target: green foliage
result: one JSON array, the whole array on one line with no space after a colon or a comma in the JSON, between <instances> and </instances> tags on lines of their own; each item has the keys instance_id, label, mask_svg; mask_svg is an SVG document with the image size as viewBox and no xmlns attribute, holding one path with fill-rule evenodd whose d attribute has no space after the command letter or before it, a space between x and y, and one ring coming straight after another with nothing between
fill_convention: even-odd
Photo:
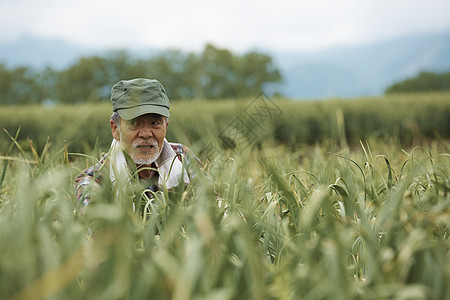
<instances>
[{"instance_id":1,"label":"green foliage","mask_svg":"<svg viewBox=\"0 0 450 300\"><path fill-rule=\"evenodd\" d=\"M416 77L408 79L395 83L386 89L385 94L404 93L420 92L441 91L446 91L450 90L450 72L437 74L432 72L421 72Z\"/></svg>"},{"instance_id":2,"label":"green foliage","mask_svg":"<svg viewBox=\"0 0 450 300\"><path fill-rule=\"evenodd\" d=\"M192 70L198 79L195 85L200 94L194 92L194 98L209 99L232 98L250 97L259 93L264 88L264 84L278 82L281 80L281 75L274 65L270 57L261 53L253 52L248 53L241 56L237 56L225 49L219 49L211 45L206 45L202 55L198 59L197 68Z\"/></svg>"},{"instance_id":3,"label":"green foliage","mask_svg":"<svg viewBox=\"0 0 450 300\"><path fill-rule=\"evenodd\" d=\"M36 74L30 69L26 67L19 67L12 70L7 69L4 64L0 64L0 104L13 104L18 105L38 103L44 100L45 92L44 87L39 85L35 78Z\"/></svg>"},{"instance_id":4,"label":"green foliage","mask_svg":"<svg viewBox=\"0 0 450 300\"><path fill-rule=\"evenodd\" d=\"M105 185L94 194L84 216L76 215L72 181L86 163L90 164L99 157L68 159L67 149L55 149L39 153L22 151L17 155L1 156L0 170L4 170L0 183L0 277L9 279L0 281L0 294L7 299L335 299L448 299L450 274L449 253L449 179L450 159L448 142L401 151L394 145L383 144L369 145L365 143L355 150L335 145L303 148L293 151L266 141L263 147L239 153L232 151L219 152L227 159L209 162L186 190L156 192L152 203L142 194L142 200L149 209L143 214L133 211L135 187L131 185ZM203 143L214 143L206 138Z\"/></svg>"},{"instance_id":5,"label":"green foliage","mask_svg":"<svg viewBox=\"0 0 450 300\"><path fill-rule=\"evenodd\" d=\"M97 56L80 58L78 61L67 69L56 73L57 83L54 89L54 98L57 102L68 103L80 103L105 101L109 100L112 85L124 78L145 77L149 77L150 74L145 65L141 60L131 58L127 52L123 51L119 51L110 53L104 57Z\"/></svg>"},{"instance_id":6,"label":"green foliage","mask_svg":"<svg viewBox=\"0 0 450 300\"><path fill-rule=\"evenodd\" d=\"M4 130L13 135L19 130L20 131L18 143L25 149L29 150L32 144L40 152L48 141L58 148L62 147L64 143L68 144L75 152L83 152L94 147L100 136L104 146L107 139L110 140L111 134L109 123L110 111L101 106L62 106L46 107L33 105L19 108L15 106L3 107L0 111L0 128L3 129L0 138L0 154L5 152L11 140L5 133Z\"/></svg>"},{"instance_id":7,"label":"green foliage","mask_svg":"<svg viewBox=\"0 0 450 300\"><path fill-rule=\"evenodd\" d=\"M235 54L225 49L220 49L211 45L206 45L202 53L186 53L175 50L169 50L145 59L133 57L125 51L119 51L107 53L103 56L82 57L67 69L60 71L56 71L48 68L39 73L26 68L6 69L4 65L0 65L0 73L2 80L0 84L0 104L20 104L41 103L47 101L58 103L84 103L108 101L112 85L120 80L139 77L156 78L162 82L172 100L183 99L211 99L248 97L254 95L263 90L266 84L273 84L281 81L281 76L270 56L261 53L252 52L241 55Z\"/></svg>"}]
</instances>

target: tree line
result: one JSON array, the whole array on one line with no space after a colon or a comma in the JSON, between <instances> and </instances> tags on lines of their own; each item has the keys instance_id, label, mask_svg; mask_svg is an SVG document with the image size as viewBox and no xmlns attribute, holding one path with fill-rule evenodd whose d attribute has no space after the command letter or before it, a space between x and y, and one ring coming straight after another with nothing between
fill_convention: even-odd
<instances>
[{"instance_id":1,"label":"tree line","mask_svg":"<svg viewBox=\"0 0 450 300\"><path fill-rule=\"evenodd\" d=\"M184 99L216 99L248 97L255 96L269 85L278 83L282 80L280 72L270 56L254 51L239 55L227 50L207 44L200 53L184 52L177 50L168 50L147 58L140 58L132 55L126 51L115 51L106 53L101 56L82 57L68 68L61 70L55 70L49 67L39 71L27 67L7 68L4 64L0 64L0 104L36 104L48 101L55 103L79 103L108 101L112 85L120 80L139 77L156 78L162 82L171 100Z\"/></svg>"},{"instance_id":2,"label":"tree line","mask_svg":"<svg viewBox=\"0 0 450 300\"><path fill-rule=\"evenodd\" d=\"M400 81L395 83L390 86L385 90L385 94L403 93L418 92L444 91L450 90L450 72L443 73L425 72L420 72L417 76Z\"/></svg>"}]
</instances>

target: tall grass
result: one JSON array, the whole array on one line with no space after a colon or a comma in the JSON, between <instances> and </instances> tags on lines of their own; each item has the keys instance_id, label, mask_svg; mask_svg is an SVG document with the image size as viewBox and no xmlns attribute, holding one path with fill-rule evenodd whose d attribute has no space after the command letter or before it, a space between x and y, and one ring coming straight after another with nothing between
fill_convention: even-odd
<instances>
[{"instance_id":1,"label":"tall grass","mask_svg":"<svg viewBox=\"0 0 450 300\"><path fill-rule=\"evenodd\" d=\"M448 284L450 279L449 246L450 181L448 175L450 159L448 142L433 143L426 147L401 150L391 145L361 143L358 148L338 147L334 144L299 148L294 151L286 147L265 141L251 145L239 153L229 149L216 152L222 159L208 161L202 157L206 166L186 189L156 192L152 203L132 185L113 186L106 183L95 194L84 215L77 214L72 182L81 169L100 157L95 151L92 157L72 155L66 148L47 147L45 153L21 151L20 144L13 145L19 154L3 156L0 161L0 258L0 297L9 299L450 299ZM133 202L147 208L133 210Z\"/></svg>"},{"instance_id":2,"label":"tall grass","mask_svg":"<svg viewBox=\"0 0 450 300\"><path fill-rule=\"evenodd\" d=\"M383 142L396 143L404 147L418 146L434 139L450 140L450 93L431 93L427 94L386 96L377 98L364 98L348 100L334 99L319 101L290 101L282 99L272 99L282 114L267 122L263 131L256 132L259 139L273 139L280 143L294 148L300 145L313 145L317 142L323 142L330 139L340 144L344 136L351 147L358 147L358 140L376 139ZM30 150L28 136L33 142L35 147L41 152L48 139L58 148L62 148L64 140L71 151L86 153L96 144L106 152L111 140L111 133L108 125L111 112L111 104L106 103L93 105L42 107L38 106L12 107L5 106L0 107L0 128L5 128L12 136L20 126L19 142L24 149ZM195 143L204 143L204 137L208 134L215 138L238 116L242 116L252 99L243 99L239 101L181 101L172 103L168 138L191 145ZM5 153L11 143L7 135L0 132L0 153ZM254 123L251 128L258 127Z\"/></svg>"}]
</instances>

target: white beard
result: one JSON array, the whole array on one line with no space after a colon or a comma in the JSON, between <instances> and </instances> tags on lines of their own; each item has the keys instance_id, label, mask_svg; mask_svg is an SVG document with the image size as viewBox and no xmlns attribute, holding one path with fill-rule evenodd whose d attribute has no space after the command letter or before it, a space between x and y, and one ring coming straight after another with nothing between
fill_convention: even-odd
<instances>
[{"instance_id":1,"label":"white beard","mask_svg":"<svg viewBox=\"0 0 450 300\"><path fill-rule=\"evenodd\" d=\"M156 140L152 139L145 141L134 141L132 145L131 153L129 153L130 157L132 158L136 165L150 165L157 160L160 155L162 151L162 146L161 149L160 149L158 144ZM149 156L143 157L139 157L137 153L137 147L143 144L150 144L154 147L152 152L155 152ZM119 140L120 149L124 149L121 142L122 140L122 135L119 127L120 142Z\"/></svg>"},{"instance_id":2,"label":"white beard","mask_svg":"<svg viewBox=\"0 0 450 300\"><path fill-rule=\"evenodd\" d=\"M132 147L132 149L130 155L134 162L138 165L149 165L156 161L159 156L160 156L162 149L162 147L160 150L158 143L154 140L149 140L147 141L137 141L133 142ZM138 146L142 145L143 144L150 144L153 146L152 151L153 154L149 153L143 157L138 155L138 149L137 151Z\"/></svg>"}]
</instances>

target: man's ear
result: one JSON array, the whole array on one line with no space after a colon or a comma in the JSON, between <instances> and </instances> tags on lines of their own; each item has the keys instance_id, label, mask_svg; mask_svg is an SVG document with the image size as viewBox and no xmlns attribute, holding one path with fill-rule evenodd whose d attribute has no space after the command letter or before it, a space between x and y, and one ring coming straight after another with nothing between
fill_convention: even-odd
<instances>
[{"instance_id":1,"label":"man's ear","mask_svg":"<svg viewBox=\"0 0 450 300\"><path fill-rule=\"evenodd\" d=\"M120 141L120 134L119 129L117 125L114 121L110 120L110 124L113 137L115 139L119 141Z\"/></svg>"}]
</instances>

